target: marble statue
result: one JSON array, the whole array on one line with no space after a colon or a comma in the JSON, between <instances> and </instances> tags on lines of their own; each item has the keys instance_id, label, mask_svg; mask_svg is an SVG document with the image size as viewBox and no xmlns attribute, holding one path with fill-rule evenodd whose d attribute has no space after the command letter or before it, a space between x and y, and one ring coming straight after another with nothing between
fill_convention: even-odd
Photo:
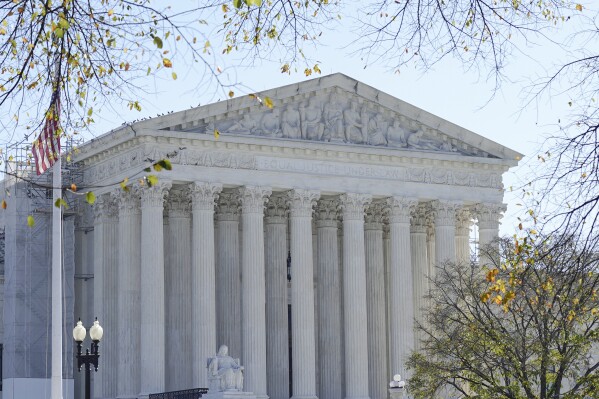
<instances>
[{"instance_id":1,"label":"marble statue","mask_svg":"<svg viewBox=\"0 0 599 399\"><path fill-rule=\"evenodd\" d=\"M394 120L392 125L387 128L387 142L389 146L394 147L407 147L407 142L404 128L400 124L399 120Z\"/></svg>"},{"instance_id":2,"label":"marble statue","mask_svg":"<svg viewBox=\"0 0 599 399\"><path fill-rule=\"evenodd\" d=\"M210 391L215 391L219 392L226 391L243 391L243 373L244 367L240 365L239 359L233 359L228 353L228 347L225 345L221 345L217 353L214 357L209 358L207 364L209 385Z\"/></svg>"},{"instance_id":3,"label":"marble statue","mask_svg":"<svg viewBox=\"0 0 599 399\"><path fill-rule=\"evenodd\" d=\"M296 108L292 106L288 106L282 115L281 127L282 137L286 138L297 139L301 139L300 122L300 112Z\"/></svg>"},{"instance_id":4,"label":"marble statue","mask_svg":"<svg viewBox=\"0 0 599 399\"><path fill-rule=\"evenodd\" d=\"M344 129L344 121L343 119L344 115L342 106L337 95L332 94L329 102L325 104L324 111L324 120L326 125L325 132L325 140L333 142L342 142L346 141Z\"/></svg>"},{"instance_id":5,"label":"marble statue","mask_svg":"<svg viewBox=\"0 0 599 399\"><path fill-rule=\"evenodd\" d=\"M315 97L312 97L308 102L307 106L301 106L300 108L302 137L300 138L307 140L322 140L324 127L322 123L322 110Z\"/></svg>"},{"instance_id":6,"label":"marble statue","mask_svg":"<svg viewBox=\"0 0 599 399\"><path fill-rule=\"evenodd\" d=\"M383 132L385 131L386 124L383 117L379 112L373 117L369 119L367 126L367 132L368 144L376 146L387 146L387 140Z\"/></svg>"},{"instance_id":7,"label":"marble statue","mask_svg":"<svg viewBox=\"0 0 599 399\"><path fill-rule=\"evenodd\" d=\"M263 113L261 120L260 133L262 136L275 137L282 137L280 126L279 114L278 110L273 110Z\"/></svg>"},{"instance_id":8,"label":"marble statue","mask_svg":"<svg viewBox=\"0 0 599 399\"><path fill-rule=\"evenodd\" d=\"M417 149L428 150L440 150L440 144L430 139L424 137L424 133L422 130L418 130L412 133L408 136L407 141L408 147Z\"/></svg>"},{"instance_id":9,"label":"marble statue","mask_svg":"<svg viewBox=\"0 0 599 399\"><path fill-rule=\"evenodd\" d=\"M351 100L350 107L343 111L343 116L345 127L345 141L353 143L363 143L364 139L362 131L363 131L363 118L357 108L357 102Z\"/></svg>"},{"instance_id":10,"label":"marble statue","mask_svg":"<svg viewBox=\"0 0 599 399\"><path fill-rule=\"evenodd\" d=\"M249 113L245 113L241 119L235 121L228 127L221 131L231 134L256 134L256 122Z\"/></svg>"}]
</instances>

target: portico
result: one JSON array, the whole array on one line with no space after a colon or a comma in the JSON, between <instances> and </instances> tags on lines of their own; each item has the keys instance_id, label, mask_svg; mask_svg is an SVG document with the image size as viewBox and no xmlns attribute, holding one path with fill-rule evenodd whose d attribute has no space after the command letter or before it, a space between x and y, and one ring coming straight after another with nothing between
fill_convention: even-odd
<instances>
[{"instance_id":1,"label":"portico","mask_svg":"<svg viewBox=\"0 0 599 399\"><path fill-rule=\"evenodd\" d=\"M122 127L83 146L77 156L84 165L84 179L88 185L105 186L129 179L129 188L98 189L94 228L95 273L102 273L103 278L94 279L94 312L119 345L104 345L102 372L94 385L96 398L134 398L150 393L206 386L206 361L222 343L245 367L245 388L259 398L286 399L386 399L386 385L394 373L406 375L405 360L417 343L413 328L427 291L432 262L469 260L468 227L479 222L481 240L487 243L497 236L503 196L502 174L521 157L515 152L345 76L338 74L262 93L274 100L273 110L246 96ZM158 173L159 181L152 187L142 186L130 176L142 176L148 160L170 159L174 169ZM290 277L287 273L287 257L291 258ZM142 325L141 330L129 330L129 325ZM151 345L151 354L141 350Z\"/></svg>"}]
</instances>

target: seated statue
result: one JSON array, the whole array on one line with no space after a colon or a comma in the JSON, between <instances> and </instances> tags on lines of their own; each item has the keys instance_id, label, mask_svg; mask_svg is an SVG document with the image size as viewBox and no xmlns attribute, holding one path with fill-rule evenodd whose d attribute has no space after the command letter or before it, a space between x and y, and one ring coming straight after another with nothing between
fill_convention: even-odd
<instances>
[{"instance_id":1,"label":"seated statue","mask_svg":"<svg viewBox=\"0 0 599 399\"><path fill-rule=\"evenodd\" d=\"M211 392L234 391L243 391L243 373L244 367L240 365L239 359L234 359L228 355L228 347L225 345L221 345L217 353L214 357L208 358L207 364L208 374L209 389Z\"/></svg>"}]
</instances>

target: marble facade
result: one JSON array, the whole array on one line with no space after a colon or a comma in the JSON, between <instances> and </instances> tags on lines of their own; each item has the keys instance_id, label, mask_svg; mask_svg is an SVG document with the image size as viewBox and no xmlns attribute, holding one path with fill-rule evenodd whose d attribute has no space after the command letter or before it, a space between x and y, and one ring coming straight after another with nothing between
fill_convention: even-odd
<instances>
[{"instance_id":1,"label":"marble facade","mask_svg":"<svg viewBox=\"0 0 599 399\"><path fill-rule=\"evenodd\" d=\"M477 222L482 246L497 236L503 206L502 174L517 164L522 155L343 75L337 74L260 93L273 99L274 109L268 109L253 97L238 98L123 126L82 146L76 158L83 166L85 184L100 187L94 207L93 233L82 237L94 250L93 275L93 304L80 310L97 316L104 326L102 373L95 375L94 396L100 398L137 398L152 393L207 386L205 361L224 343L232 356L244 365L244 389L259 398L286 399L386 399L388 382L394 374L408 375L404 359L418 345L413 326L419 314L435 262L470 259L469 227ZM134 183L125 191L117 183L142 171L151 161L170 159L173 170L159 172L159 183L150 188Z\"/></svg>"}]
</instances>

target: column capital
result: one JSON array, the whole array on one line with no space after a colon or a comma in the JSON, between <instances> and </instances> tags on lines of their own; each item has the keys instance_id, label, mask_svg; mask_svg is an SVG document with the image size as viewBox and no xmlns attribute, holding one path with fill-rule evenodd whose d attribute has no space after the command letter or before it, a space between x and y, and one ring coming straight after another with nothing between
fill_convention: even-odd
<instances>
[{"instance_id":1,"label":"column capital","mask_svg":"<svg viewBox=\"0 0 599 399\"><path fill-rule=\"evenodd\" d=\"M266 217L265 222L268 224L282 224L286 223L288 210L287 207L287 198L282 195L278 195L274 196L271 196L266 207Z\"/></svg>"},{"instance_id":2,"label":"column capital","mask_svg":"<svg viewBox=\"0 0 599 399\"><path fill-rule=\"evenodd\" d=\"M339 205L338 200L328 198L319 200L315 211L316 221L317 227L328 227L337 228L338 226L339 215L338 211Z\"/></svg>"},{"instance_id":3,"label":"column capital","mask_svg":"<svg viewBox=\"0 0 599 399\"><path fill-rule=\"evenodd\" d=\"M488 229L497 229L499 225L499 221L508 207L504 204L481 203L474 206L474 213L478 220L478 224L479 228Z\"/></svg>"},{"instance_id":4,"label":"column capital","mask_svg":"<svg viewBox=\"0 0 599 399\"><path fill-rule=\"evenodd\" d=\"M287 204L288 202L291 217L311 217L313 210L313 208L320 197L320 193L321 192L301 189L294 189L287 192Z\"/></svg>"},{"instance_id":5,"label":"column capital","mask_svg":"<svg viewBox=\"0 0 599 399\"><path fill-rule=\"evenodd\" d=\"M413 207L411 214L411 233L421 233L426 234L430 219L431 208L426 204L421 203Z\"/></svg>"},{"instance_id":6,"label":"column capital","mask_svg":"<svg viewBox=\"0 0 599 399\"><path fill-rule=\"evenodd\" d=\"M92 208L93 209L94 219L95 223L99 223L109 221L114 221L118 220L118 215L119 209L117 201L117 197L111 193L107 193L99 196Z\"/></svg>"},{"instance_id":7,"label":"column capital","mask_svg":"<svg viewBox=\"0 0 599 399\"><path fill-rule=\"evenodd\" d=\"M340 207L342 211L342 215L344 220L359 220L363 221L365 216L365 208L372 200L372 196L368 194L349 193L345 193L339 197L340 203Z\"/></svg>"},{"instance_id":8,"label":"column capital","mask_svg":"<svg viewBox=\"0 0 599 399\"><path fill-rule=\"evenodd\" d=\"M265 205L268 201L268 198L272 192L271 188L260 186L245 186L237 189L237 194L241 202L241 210L243 214L263 214Z\"/></svg>"},{"instance_id":9,"label":"column capital","mask_svg":"<svg viewBox=\"0 0 599 399\"><path fill-rule=\"evenodd\" d=\"M191 209L191 201L190 194L188 190L176 189L172 189L169 194L168 203L167 201L168 217L189 217Z\"/></svg>"},{"instance_id":10,"label":"column capital","mask_svg":"<svg viewBox=\"0 0 599 399\"><path fill-rule=\"evenodd\" d=\"M216 206L216 216L217 220L222 221L238 221L240 212L240 200L238 195L234 192L221 192Z\"/></svg>"},{"instance_id":11,"label":"column capital","mask_svg":"<svg viewBox=\"0 0 599 399\"><path fill-rule=\"evenodd\" d=\"M431 202L432 208L433 210L435 226L455 226L456 211L462 207L462 203L458 201L452 201L436 200Z\"/></svg>"},{"instance_id":12,"label":"column capital","mask_svg":"<svg viewBox=\"0 0 599 399\"><path fill-rule=\"evenodd\" d=\"M469 236L470 228L472 217L472 213L469 207L463 207L456 210L455 220L456 224L456 236Z\"/></svg>"},{"instance_id":13,"label":"column capital","mask_svg":"<svg viewBox=\"0 0 599 399\"><path fill-rule=\"evenodd\" d=\"M159 181L158 183L149 187L140 187L141 203L141 208L163 208L165 199L172 185L170 181Z\"/></svg>"},{"instance_id":14,"label":"column capital","mask_svg":"<svg viewBox=\"0 0 599 399\"><path fill-rule=\"evenodd\" d=\"M219 196L219 194L222 190L222 185L217 183L201 182L197 181L189 184L188 188L192 206L192 210L206 210L213 211L214 209L215 203Z\"/></svg>"},{"instance_id":15,"label":"column capital","mask_svg":"<svg viewBox=\"0 0 599 399\"><path fill-rule=\"evenodd\" d=\"M365 222L365 230L382 230L383 222L385 215L385 203L379 201L371 203L366 209Z\"/></svg>"},{"instance_id":16,"label":"column capital","mask_svg":"<svg viewBox=\"0 0 599 399\"><path fill-rule=\"evenodd\" d=\"M140 194L139 187L136 185L132 186L128 186L125 188L119 188L115 190L114 195L116 199L118 207L119 216L125 215L136 214L140 212Z\"/></svg>"},{"instance_id":17,"label":"column capital","mask_svg":"<svg viewBox=\"0 0 599 399\"><path fill-rule=\"evenodd\" d=\"M387 214L389 219L389 223L397 223L410 224L410 216L413 209L418 203L417 199L395 196L386 199L385 203L386 203Z\"/></svg>"}]
</instances>

